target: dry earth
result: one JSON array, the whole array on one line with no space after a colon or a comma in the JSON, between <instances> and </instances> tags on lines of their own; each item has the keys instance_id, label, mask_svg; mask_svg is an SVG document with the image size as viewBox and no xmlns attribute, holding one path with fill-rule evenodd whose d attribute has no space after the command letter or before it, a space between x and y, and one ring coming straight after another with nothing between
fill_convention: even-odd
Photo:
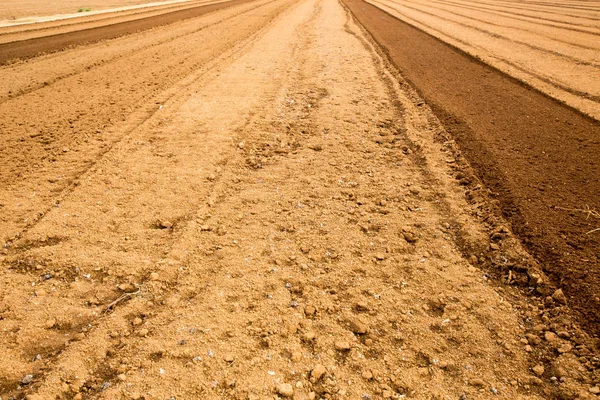
<instances>
[{"instance_id":1,"label":"dry earth","mask_svg":"<svg viewBox=\"0 0 600 400\"><path fill-rule=\"evenodd\" d=\"M336 0L259 0L240 4L168 26L2 66L0 86L0 173L5 183L0 193L0 240L4 243L0 267L0 398L54 399L339 398L491 399L594 398L600 390L595 344L574 322L561 290L540 306L529 302L519 287L547 287L544 275L532 268L501 282L477 267L488 253L465 254L466 249L491 247L490 237L505 244L497 255L535 264L499 220L491 227L454 177L457 164L466 175L470 171L430 109L390 66L348 11Z\"/></svg>"},{"instance_id":2,"label":"dry earth","mask_svg":"<svg viewBox=\"0 0 600 400\"><path fill-rule=\"evenodd\" d=\"M78 9L86 9L85 13L124 7L129 7L171 1L173 0L86 0L61 0L57 1L21 0L3 0L0 4L0 20L12 21L19 20L22 22L29 20L33 21L42 17L54 15L78 13Z\"/></svg>"},{"instance_id":3,"label":"dry earth","mask_svg":"<svg viewBox=\"0 0 600 400\"><path fill-rule=\"evenodd\" d=\"M549 1L529 2L525 1L411 0L369 0L369 2L399 18L451 44L577 109L600 120L600 40L600 1Z\"/></svg>"}]
</instances>

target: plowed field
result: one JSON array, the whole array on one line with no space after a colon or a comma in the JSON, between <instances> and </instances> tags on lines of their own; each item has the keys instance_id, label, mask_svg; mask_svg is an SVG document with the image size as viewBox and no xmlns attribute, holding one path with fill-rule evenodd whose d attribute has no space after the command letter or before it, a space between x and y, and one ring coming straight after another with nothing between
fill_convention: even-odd
<instances>
[{"instance_id":1,"label":"plowed field","mask_svg":"<svg viewBox=\"0 0 600 400\"><path fill-rule=\"evenodd\" d=\"M476 190L464 182L477 182L477 175L437 115L402 75L345 4L335 0L248 0L206 5L194 3L78 20L6 31L0 37L0 177L0 398L5 399L345 399L413 398L418 399L500 399L594 398L600 389L596 339L571 307L578 300L564 293L522 246L483 185Z\"/></svg>"},{"instance_id":2,"label":"plowed field","mask_svg":"<svg viewBox=\"0 0 600 400\"><path fill-rule=\"evenodd\" d=\"M460 0L456 1L392 0L374 0L369 2L398 18L411 24L451 44L505 72L572 106L600 120L600 1L567 1L563 2L549 1L482 1Z\"/></svg>"}]
</instances>

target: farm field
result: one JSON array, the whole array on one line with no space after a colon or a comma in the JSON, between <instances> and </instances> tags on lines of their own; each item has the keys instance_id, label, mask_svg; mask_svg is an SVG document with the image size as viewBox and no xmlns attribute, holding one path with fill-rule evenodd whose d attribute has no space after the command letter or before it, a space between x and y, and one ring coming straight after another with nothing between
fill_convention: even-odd
<instances>
[{"instance_id":1,"label":"farm field","mask_svg":"<svg viewBox=\"0 0 600 400\"><path fill-rule=\"evenodd\" d=\"M0 399L401 399L595 399L600 389L597 271L594 236L585 234L597 226L598 163L585 158L598 149L597 122L477 62L365 1L357 0L235 0L224 2L190 2L0 29L0 245ZM588 203L587 214L550 208L556 198L527 192L536 178L550 176L565 209ZM580 240L565 259L561 280L538 251L563 251L564 241ZM518 112L535 119L551 146L543 149L500 132L520 132L528 140L538 134ZM560 173L554 149L561 134L565 169ZM523 221L545 235L523 235ZM512 108L497 111L507 100L499 94L512 96ZM453 79L452 69L465 71L464 81ZM582 264L591 268L589 275L581 276ZM523 173L524 159L533 173Z\"/></svg>"},{"instance_id":2,"label":"farm field","mask_svg":"<svg viewBox=\"0 0 600 400\"><path fill-rule=\"evenodd\" d=\"M582 111L595 118L600 120L600 9L600 1L568 1L564 2L546 1L533 2L525 1L478 1L460 0L456 1L394 0L373 0L369 2L398 18L415 26L455 46L497 68Z\"/></svg>"},{"instance_id":3,"label":"farm field","mask_svg":"<svg viewBox=\"0 0 600 400\"><path fill-rule=\"evenodd\" d=\"M36 0L3 0L0 6L0 21L4 20L8 21L23 20L30 18L35 21L35 17L42 17L56 15L79 13L87 13L124 7L128 7L152 4L157 3L175 3L180 1L140 0L87 0L83 1L77 0L65 0L41 2Z\"/></svg>"}]
</instances>

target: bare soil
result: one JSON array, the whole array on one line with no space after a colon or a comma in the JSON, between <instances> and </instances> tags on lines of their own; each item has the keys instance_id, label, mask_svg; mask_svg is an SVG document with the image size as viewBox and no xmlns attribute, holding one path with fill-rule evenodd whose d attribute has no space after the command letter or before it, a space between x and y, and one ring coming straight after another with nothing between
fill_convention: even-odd
<instances>
[{"instance_id":1,"label":"bare soil","mask_svg":"<svg viewBox=\"0 0 600 400\"><path fill-rule=\"evenodd\" d=\"M40 16L45 16L63 14L78 13L79 9L88 9L91 11L102 10L160 2L160 0L57 0L43 2L36 0L3 0L0 4L0 20L12 20L25 17Z\"/></svg>"},{"instance_id":2,"label":"bare soil","mask_svg":"<svg viewBox=\"0 0 600 400\"><path fill-rule=\"evenodd\" d=\"M334 0L259 0L236 3L163 26L1 65L0 96L0 174L3 178L0 200L0 397L23 399L312 399L329 398L500 399L595 398L599 383L596 343L571 313L572 300L553 287L483 193L474 204L472 188L460 182L477 179L455 143L423 98L408 84L343 4ZM507 276L495 275L485 266L490 259L520 260L527 268L506 268ZM549 292L549 300L538 301L523 295L529 289Z\"/></svg>"},{"instance_id":3,"label":"bare soil","mask_svg":"<svg viewBox=\"0 0 600 400\"><path fill-rule=\"evenodd\" d=\"M563 288L594 335L600 333L600 269L600 233L592 232L600 223L593 211L600 209L600 164L597 156L600 152L600 123L556 102L419 30L368 4L353 2L353 10L387 51L404 76L418 88L455 139L482 181L499 202L503 214L557 285ZM476 181L471 190L477 191Z\"/></svg>"},{"instance_id":4,"label":"bare soil","mask_svg":"<svg viewBox=\"0 0 600 400\"><path fill-rule=\"evenodd\" d=\"M549 95L595 118L600 120L600 32L600 2L583 0L564 2L523 2L443 0L372 0L371 3L394 16L446 42L527 83Z\"/></svg>"}]
</instances>

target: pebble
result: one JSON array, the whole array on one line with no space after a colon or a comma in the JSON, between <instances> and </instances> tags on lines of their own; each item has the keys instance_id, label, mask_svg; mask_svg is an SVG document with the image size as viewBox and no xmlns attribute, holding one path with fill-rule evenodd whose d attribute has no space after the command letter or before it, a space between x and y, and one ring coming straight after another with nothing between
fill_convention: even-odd
<instances>
[{"instance_id":1,"label":"pebble","mask_svg":"<svg viewBox=\"0 0 600 400\"><path fill-rule=\"evenodd\" d=\"M367 380L371 380L373 377L372 371L366 370L364 371L363 371L361 375L363 379Z\"/></svg>"},{"instance_id":2,"label":"pebble","mask_svg":"<svg viewBox=\"0 0 600 400\"><path fill-rule=\"evenodd\" d=\"M24 385L26 385L32 382L34 378L34 376L30 374L27 374L21 381L21 383Z\"/></svg>"},{"instance_id":3,"label":"pebble","mask_svg":"<svg viewBox=\"0 0 600 400\"><path fill-rule=\"evenodd\" d=\"M143 322L143 321L140 317L136 317L132 322L133 326L138 326L142 324Z\"/></svg>"},{"instance_id":4,"label":"pebble","mask_svg":"<svg viewBox=\"0 0 600 400\"><path fill-rule=\"evenodd\" d=\"M528 334L527 333L526 338L529 344L534 345L538 345L540 342L541 344L541 339L536 335L532 334Z\"/></svg>"},{"instance_id":5,"label":"pebble","mask_svg":"<svg viewBox=\"0 0 600 400\"><path fill-rule=\"evenodd\" d=\"M168 221L169 220L164 220L159 223L159 227L162 229L171 229L173 226L172 222Z\"/></svg>"},{"instance_id":6,"label":"pebble","mask_svg":"<svg viewBox=\"0 0 600 400\"><path fill-rule=\"evenodd\" d=\"M225 362L231 363L234 361L234 357L233 354L226 354L223 359L224 359Z\"/></svg>"},{"instance_id":7,"label":"pebble","mask_svg":"<svg viewBox=\"0 0 600 400\"><path fill-rule=\"evenodd\" d=\"M569 353L572 349L572 345L568 344L562 345L564 346L559 347L557 351L561 354Z\"/></svg>"},{"instance_id":8,"label":"pebble","mask_svg":"<svg viewBox=\"0 0 600 400\"><path fill-rule=\"evenodd\" d=\"M326 370L324 366L320 364L317 364L313 369L311 372L311 382L316 382L321 379L326 372Z\"/></svg>"},{"instance_id":9,"label":"pebble","mask_svg":"<svg viewBox=\"0 0 600 400\"><path fill-rule=\"evenodd\" d=\"M480 387L484 387L485 385L485 384L484 380L477 378L473 379L472 379L468 382L473 386Z\"/></svg>"},{"instance_id":10,"label":"pebble","mask_svg":"<svg viewBox=\"0 0 600 400\"><path fill-rule=\"evenodd\" d=\"M357 319L349 319L348 324L350 331L356 334L364 334L368 333L369 329L368 325Z\"/></svg>"},{"instance_id":11,"label":"pebble","mask_svg":"<svg viewBox=\"0 0 600 400\"><path fill-rule=\"evenodd\" d=\"M157 281L159 278L159 274L155 272L152 272L150 275L150 280L155 281Z\"/></svg>"},{"instance_id":12,"label":"pebble","mask_svg":"<svg viewBox=\"0 0 600 400\"><path fill-rule=\"evenodd\" d=\"M312 341L315 337L315 333L311 331L307 331L303 336L304 341L308 342Z\"/></svg>"},{"instance_id":13,"label":"pebble","mask_svg":"<svg viewBox=\"0 0 600 400\"><path fill-rule=\"evenodd\" d=\"M313 305L309 305L305 307L304 312L306 316L314 316L316 313L316 307L312 306Z\"/></svg>"},{"instance_id":14,"label":"pebble","mask_svg":"<svg viewBox=\"0 0 600 400\"><path fill-rule=\"evenodd\" d=\"M544 334L544 336L545 340L549 342L553 342L557 340L557 336L555 333L548 331L547 330Z\"/></svg>"},{"instance_id":15,"label":"pebble","mask_svg":"<svg viewBox=\"0 0 600 400\"><path fill-rule=\"evenodd\" d=\"M600 394L600 386L594 386L589 389L589 392L596 395Z\"/></svg>"},{"instance_id":16,"label":"pebble","mask_svg":"<svg viewBox=\"0 0 600 400\"><path fill-rule=\"evenodd\" d=\"M345 341L336 341L334 344L336 350L341 351L343 352L348 351L351 349L351 344Z\"/></svg>"},{"instance_id":17,"label":"pebble","mask_svg":"<svg viewBox=\"0 0 600 400\"><path fill-rule=\"evenodd\" d=\"M284 384L279 384L277 387L277 393L280 395L284 397L290 398L293 396L294 392L292 385L287 383L282 383Z\"/></svg>"},{"instance_id":18,"label":"pebble","mask_svg":"<svg viewBox=\"0 0 600 400\"><path fill-rule=\"evenodd\" d=\"M532 368L532 370L537 376L541 376L544 374L545 370L543 366L541 365L536 365L536 366Z\"/></svg>"},{"instance_id":19,"label":"pebble","mask_svg":"<svg viewBox=\"0 0 600 400\"><path fill-rule=\"evenodd\" d=\"M44 325L47 329L49 329L53 328L56 324L57 323L56 319L51 318L46 321Z\"/></svg>"},{"instance_id":20,"label":"pebble","mask_svg":"<svg viewBox=\"0 0 600 400\"><path fill-rule=\"evenodd\" d=\"M407 242L410 243L416 243L418 240L418 236L409 228L403 228L402 233L402 235Z\"/></svg>"},{"instance_id":21,"label":"pebble","mask_svg":"<svg viewBox=\"0 0 600 400\"><path fill-rule=\"evenodd\" d=\"M149 330L145 328L138 330L138 336L143 337L145 337L147 334L148 336Z\"/></svg>"},{"instance_id":22,"label":"pebble","mask_svg":"<svg viewBox=\"0 0 600 400\"><path fill-rule=\"evenodd\" d=\"M563 289L557 289L552 295L552 299L557 302L561 304L565 304L567 303L567 299L565 295L562 290Z\"/></svg>"}]
</instances>

